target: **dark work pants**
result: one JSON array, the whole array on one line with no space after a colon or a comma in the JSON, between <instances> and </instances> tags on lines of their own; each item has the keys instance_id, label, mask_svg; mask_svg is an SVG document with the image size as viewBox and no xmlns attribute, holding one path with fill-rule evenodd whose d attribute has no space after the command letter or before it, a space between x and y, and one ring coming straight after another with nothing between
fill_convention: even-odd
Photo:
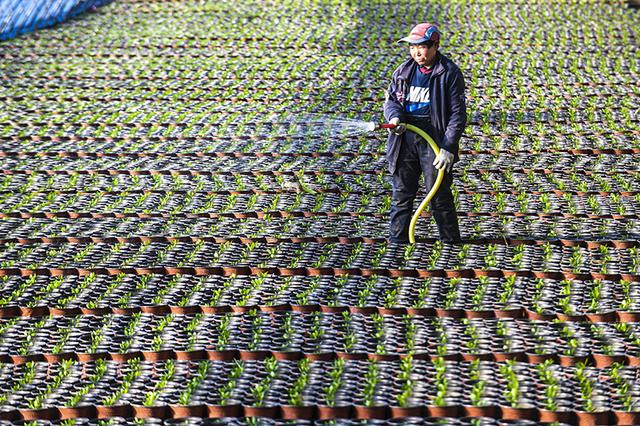
<instances>
[{"instance_id":1,"label":"dark work pants","mask_svg":"<svg viewBox=\"0 0 640 426\"><path fill-rule=\"evenodd\" d=\"M403 134L402 142L395 172L392 177L392 185L393 189L390 214L390 233L389 238L391 242L404 243L409 241L408 232L410 223L414 212L413 205L418 190L420 174L424 174L425 180L425 196L432 187L436 179L438 170L432 165L435 155L428 142L413 132L407 131ZM460 241L460 235L457 215L451 190L452 178L452 172L446 172L443 181L439 189L430 202L431 211L439 231L439 238L446 242L455 242Z\"/></svg>"}]
</instances>

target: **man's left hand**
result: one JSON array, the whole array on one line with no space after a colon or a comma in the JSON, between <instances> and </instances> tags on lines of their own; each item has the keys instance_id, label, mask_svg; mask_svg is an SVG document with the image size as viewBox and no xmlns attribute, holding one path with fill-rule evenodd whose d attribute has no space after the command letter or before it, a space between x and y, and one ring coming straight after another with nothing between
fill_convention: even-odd
<instances>
[{"instance_id":1,"label":"man's left hand","mask_svg":"<svg viewBox=\"0 0 640 426\"><path fill-rule=\"evenodd\" d=\"M448 172L451 171L454 159L454 154L451 153L444 149L440 149L439 153L433 162L434 167L439 170L444 169Z\"/></svg>"}]
</instances>

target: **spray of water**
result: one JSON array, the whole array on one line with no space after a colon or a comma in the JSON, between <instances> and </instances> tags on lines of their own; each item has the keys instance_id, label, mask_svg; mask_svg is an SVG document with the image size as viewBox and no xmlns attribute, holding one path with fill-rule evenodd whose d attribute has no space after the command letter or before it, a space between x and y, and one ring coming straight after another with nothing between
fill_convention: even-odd
<instances>
[{"instance_id":1,"label":"spray of water","mask_svg":"<svg viewBox=\"0 0 640 426\"><path fill-rule=\"evenodd\" d=\"M341 137L357 136L366 134L374 131L377 127L375 123L367 121L354 119L337 118L332 116L320 114L311 114L307 113L293 116L279 117L277 122L273 123L275 127L280 127L284 130L286 134L293 136L307 136L318 137L322 136Z\"/></svg>"}]
</instances>

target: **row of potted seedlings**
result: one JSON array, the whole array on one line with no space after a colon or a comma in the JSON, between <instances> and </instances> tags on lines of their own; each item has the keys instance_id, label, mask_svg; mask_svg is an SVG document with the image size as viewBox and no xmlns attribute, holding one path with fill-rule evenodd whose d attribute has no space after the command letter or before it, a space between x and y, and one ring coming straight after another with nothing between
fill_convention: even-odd
<instances>
[{"instance_id":1,"label":"row of potted seedlings","mask_svg":"<svg viewBox=\"0 0 640 426\"><path fill-rule=\"evenodd\" d=\"M377 157L382 155L384 134L374 133L359 136L353 135L348 140L336 130L319 138L310 139L303 134L295 134L290 130L278 132L269 129L274 125L263 116L255 116L266 130L258 129L250 134L222 137L215 135L200 135L205 130L185 124L179 124L166 135L132 134L122 134L126 123L120 126L104 123L93 126L82 124L84 131L70 132L67 126L56 132L35 127L29 133L30 121L25 121L18 127L17 123L5 122L0 133L5 151L51 152L85 150L98 150L105 153L121 153L136 154L144 152L149 156L170 153L199 153L212 155L219 152L238 153L250 156L254 153L263 153L268 156L275 151L292 155L307 156L312 152L320 152L327 156L348 156ZM618 149L622 153L637 152L637 130L611 130L598 128L580 132L560 127L531 130L531 126L512 128L493 134L490 127L485 129L470 124L461 141L463 157L492 150L525 153L578 153L585 158L600 152L611 152ZM615 179L617 174L611 176L585 175L579 176L588 183L592 178ZM618 170L628 170L627 166Z\"/></svg>"},{"instance_id":2,"label":"row of potted seedlings","mask_svg":"<svg viewBox=\"0 0 640 426\"><path fill-rule=\"evenodd\" d=\"M282 180L286 188L274 191L220 191L196 190L182 191L162 190L132 191L128 190L91 192L85 191L27 191L19 193L3 192L0 196L0 211L6 214L24 211L35 213L39 212L62 211L104 213L108 212L181 214L196 213L210 213L214 214L256 212L356 213L373 214L387 213L389 206L389 194L383 191L369 192L354 192L318 191L302 185L294 178L287 178ZM457 191L456 202L459 209L473 214L484 213L522 213L532 215L540 213L553 215L566 214L576 216L585 214L599 216L614 215L618 219L634 219L640 209L638 195L621 195L615 192L600 194L577 195L565 192L561 195L547 194L529 194L523 191L515 193L506 191L493 192Z\"/></svg>"},{"instance_id":3,"label":"row of potted seedlings","mask_svg":"<svg viewBox=\"0 0 640 426\"><path fill-rule=\"evenodd\" d=\"M384 213L349 213L321 212L310 213L305 217L295 212L267 212L263 216L255 213L204 213L193 216L189 214L167 214L156 216L151 213L127 213L125 218L118 217L119 212L87 213L74 218L70 212L28 214L16 212L7 214L8 218L0 220L0 227L9 238L76 237L80 236L103 237L143 237L147 235L174 237L244 237L262 239L267 237L287 240L294 237L335 239L343 236L381 239L386 238L388 231L388 220ZM475 240L506 238L541 241L550 240L575 240L608 244L612 241L622 241L622 245L628 245L638 231L638 222L632 219L612 219L605 217L571 217L551 216L541 217L536 214L503 213L489 216L485 214L468 214L461 212L459 218L464 238ZM436 231L436 225L432 218L425 217L417 222L416 232L419 239L429 240ZM630 256L622 255L635 266L635 248L631 247ZM48 214L53 218L39 218ZM383 204L379 210L386 209Z\"/></svg>"},{"instance_id":4,"label":"row of potted seedlings","mask_svg":"<svg viewBox=\"0 0 640 426\"><path fill-rule=\"evenodd\" d=\"M190 242L169 238L165 241L140 241L133 237L130 241L102 242L98 239L93 242L39 242L35 241L26 243L6 242L0 249L3 268L78 268L162 266L171 267L233 267L256 266L263 268L334 268L343 269L356 268L375 269L379 268L400 269L495 270L553 272L567 273L566 279L573 279L570 274L593 273L605 274L601 280L623 273L629 274L630 280L638 270L638 247L624 245L611 247L604 243L595 245L591 248L558 244L547 241L543 243L535 241L512 244L473 241L456 245L444 244L440 241L400 245L382 241L345 243L333 242L291 242L286 239L273 243L258 238L242 242L229 238L218 243L212 238L194 238Z\"/></svg>"},{"instance_id":5,"label":"row of potted seedlings","mask_svg":"<svg viewBox=\"0 0 640 426\"><path fill-rule=\"evenodd\" d=\"M510 276L498 278L480 275L473 278L457 277L430 277L426 278L346 275L336 276L279 276L266 272L253 275L232 274L228 276L208 275L202 276L184 275L131 275L123 272L116 275L104 275L92 273L80 277L73 275L52 277L33 275L23 277L6 275L1 278L0 307L9 309L16 306L35 307L49 306L59 308L87 307L91 309L106 307L127 308L146 305L195 306L232 306L315 305L394 308L399 307L419 309L428 308L475 311L512 309L516 312L524 308L539 314L566 315L605 313L633 314L638 308L637 283L626 280L612 280L554 279Z\"/></svg>"},{"instance_id":6,"label":"row of potted seedlings","mask_svg":"<svg viewBox=\"0 0 640 426\"><path fill-rule=\"evenodd\" d=\"M245 172L294 171L299 173L323 171L328 174L335 173L381 173L379 166L386 163L381 153L371 150L362 152L360 146L367 141L382 144L383 137L372 139L363 137L350 152L343 148L332 155L328 153L315 157L309 155L309 149L322 152L321 146L296 147L296 151L283 156L270 154L253 155L261 151L243 149L236 151L238 158L231 155L212 155L217 151L215 145L210 147L210 153L204 152L200 156L174 155L158 155L152 152L148 155L98 156L87 155L88 158L76 158L72 156L48 154L25 160L25 154L8 153L3 160L4 168L17 170L66 169L94 170L98 169L133 170L132 166L136 165L142 170L156 170L165 169L188 170L206 175L227 172ZM593 150L575 152L566 148L542 149L534 147L528 151L523 150L518 153L527 169L539 170L548 169L556 172L577 173L580 177L586 174L585 170L601 167L611 169L618 174L634 176L636 171L634 167L638 156L636 147L621 152ZM137 155L142 137L170 137L171 135L153 135L162 128L176 126L169 123L155 123L149 126L130 125L121 123L96 125L65 123L58 126L66 132L73 132L75 127L91 130L101 128L122 132L130 128L134 135L109 135L113 138L125 138L120 143L127 144ZM523 168L497 154L503 151L481 150L483 146L473 142L469 148L473 155L464 152L458 165L459 170L468 169L499 169L504 168L517 171ZM29 123L4 123L3 139L22 139L28 132ZM280 141L281 148L294 144L297 140L284 138L284 142ZM259 135L258 137L283 139L280 135ZM44 139L55 138L56 134L38 135ZM86 134L86 138L101 138L108 135L94 135ZM56 126L53 122L49 128L52 133ZM178 135L191 138L199 135ZM331 139L326 147L330 149ZM66 135L56 135L62 139ZM341 131L338 124L336 132ZM42 148L34 147L38 152ZM563 181L570 177L565 175ZM601 179L597 176L590 179ZM32 130L39 128L35 125ZM26 148L22 145L19 150Z\"/></svg>"},{"instance_id":7,"label":"row of potted seedlings","mask_svg":"<svg viewBox=\"0 0 640 426\"><path fill-rule=\"evenodd\" d=\"M91 191L113 192L156 191L154 192L171 191L179 194L191 191L199 192L221 192L225 191L265 193L291 190L291 180L295 178L300 180L310 188L319 192L336 192L374 195L388 192L391 188L388 178L381 174L338 174L327 170L309 175L287 175L256 172L249 174L241 174L232 172L194 175L166 174L81 174L77 172L66 174L51 174L35 171L30 174L6 174L0 181L0 191L16 191L22 193L59 191L63 193ZM458 190L460 194L489 193L503 197L523 192L525 198L541 197L546 192L551 201L560 196L558 203L565 202L580 208L580 201L592 195L607 196L611 199L611 194L621 193L623 200L636 195L635 188L640 178L637 174L613 174L609 175L585 174L577 170L567 174L563 171L548 173L534 169L512 169L508 170L476 169L467 164L461 168L455 178L462 184Z\"/></svg>"},{"instance_id":8,"label":"row of potted seedlings","mask_svg":"<svg viewBox=\"0 0 640 426\"><path fill-rule=\"evenodd\" d=\"M253 94L254 98L234 99L233 109L243 109L252 116L251 121L244 123L233 119L228 112L228 106L221 107L214 91L212 99L203 98L201 102L209 103L213 114L203 123L203 115L181 107L180 101L189 101L191 96L174 97L167 102L175 108L158 111L157 101L142 101L134 106L129 101L112 98L100 99L99 95L90 102L80 101L74 96L48 94L52 100L69 105L72 112L80 104L84 107L76 113L60 113L58 109L49 110L50 127L45 131L35 127L42 111L31 105L33 101L21 94L5 96L16 101L0 118L4 126L2 136L26 136L32 134L37 136L135 138L164 137L172 139L176 138L214 136L218 141L222 137L239 139L258 136L282 140L292 136L305 136L310 129L315 136L337 137L356 136L363 134L362 130L356 133L337 127L330 127L305 129L293 123L271 121L273 112L286 113L281 96ZM484 139L507 134L518 135L517 140L509 143L521 149L543 150L575 148L576 141L585 136L604 134L611 140L637 131L638 121L632 93L619 94L619 103L611 99L617 94L609 94L607 98L592 96L585 98L577 94L556 106L542 103L536 98L527 98L529 102L509 106L508 95L499 95L486 102L484 96L473 92L486 88L473 87L469 96L470 123L465 146L476 150ZM322 99L322 93L311 93L301 96L309 103L312 110L320 112L327 111L342 112L338 105L348 100L341 96L339 90L331 100ZM584 122L586 127L569 139L569 145L560 137L571 131L567 123ZM370 104L372 110L383 99L381 90L373 99L369 97L358 99L360 103ZM90 110L99 104L109 107L101 113L89 115L84 109ZM594 148L612 148L601 142L592 141ZM135 153L137 141L133 141L133 145L124 149ZM611 102L605 113L601 113L602 104ZM522 123L537 123L526 130ZM354 148L359 146L353 142L340 150L350 146ZM370 143L369 150L381 147ZM244 145L239 151L253 150ZM505 94L513 89L505 87ZM27 126L21 130L16 124ZM473 140L471 134L481 140ZM544 121L551 123L545 127ZM620 122L627 124L621 128ZM164 143L172 147L168 140ZM231 140L231 150L235 146ZM271 111L264 106L269 104Z\"/></svg>"},{"instance_id":9,"label":"row of potted seedlings","mask_svg":"<svg viewBox=\"0 0 640 426\"><path fill-rule=\"evenodd\" d=\"M143 314L139 312L123 315L108 314L101 316L86 315L71 317L20 317L4 319L0 322L0 349L3 354L21 356L49 354L60 355L71 352L124 354L137 351L155 352L163 350L190 351L202 350L217 351L233 350L317 353L341 352L363 354L397 355L411 353L459 356L463 354L490 356L494 354L562 356L578 358L601 355L604 362L611 363L617 357L640 357L640 332L636 323L554 322L506 319L461 319L421 316L381 315L377 313L369 315L353 314L348 311L337 313L279 311L266 313L253 308L243 313L205 314Z\"/></svg>"},{"instance_id":10,"label":"row of potted seedlings","mask_svg":"<svg viewBox=\"0 0 640 426\"><path fill-rule=\"evenodd\" d=\"M488 414L491 406L497 406L558 412L587 412L634 411L637 407L637 395L632 386L637 369L615 364L605 369L596 369L580 363L573 367L563 367L549 363L533 365L509 361L499 363L483 361L453 362L437 357L430 361L416 360L409 355L400 361L352 360L315 361L304 358L297 361L282 361L269 356L259 360L195 361L168 360L152 362L133 359L125 362L103 361L80 362L70 360L52 364L32 363L3 366L4 373L12 378L0 396L4 410L97 405L111 406L129 404L136 406L181 405L205 404L226 406L236 404L257 407L304 406L321 405L338 408L347 405L371 407L389 406L398 407L434 406L443 408L442 413L459 411L455 405L484 407Z\"/></svg>"}]
</instances>

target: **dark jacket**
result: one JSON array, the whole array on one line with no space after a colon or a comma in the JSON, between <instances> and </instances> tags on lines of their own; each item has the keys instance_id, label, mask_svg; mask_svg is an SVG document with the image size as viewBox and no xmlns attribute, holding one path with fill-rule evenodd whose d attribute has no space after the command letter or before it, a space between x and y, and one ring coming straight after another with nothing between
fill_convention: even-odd
<instances>
[{"instance_id":1,"label":"dark jacket","mask_svg":"<svg viewBox=\"0 0 640 426\"><path fill-rule=\"evenodd\" d=\"M454 161L458 161L459 141L463 133L467 119L465 99L465 87L464 78L458 66L438 51L436 63L429 82L432 125L436 133L434 138L439 147L453 153L455 157ZM394 71L387 95L387 99L384 104L384 115L387 122L395 117L399 117L402 123L405 118L405 103L413 73L417 72L418 64L411 58L402 64ZM402 138L403 137L390 132L387 144L386 154L390 172L394 174Z\"/></svg>"}]
</instances>

